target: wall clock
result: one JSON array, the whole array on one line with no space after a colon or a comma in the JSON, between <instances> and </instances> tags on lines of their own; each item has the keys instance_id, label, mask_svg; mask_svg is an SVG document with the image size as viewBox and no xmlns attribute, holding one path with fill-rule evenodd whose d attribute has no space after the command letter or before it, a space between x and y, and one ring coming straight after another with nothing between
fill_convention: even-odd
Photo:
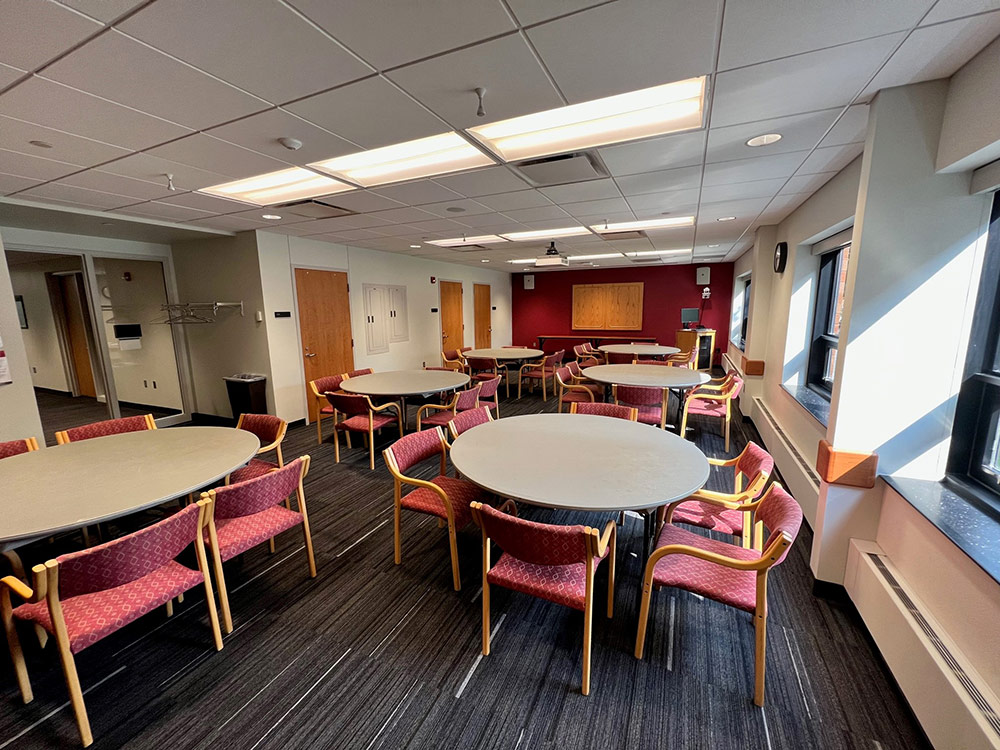
<instances>
[{"instance_id":1,"label":"wall clock","mask_svg":"<svg viewBox=\"0 0 1000 750\"><path fill-rule=\"evenodd\" d=\"M774 251L773 264L774 271L777 273L783 273L787 262L787 254L788 246L786 242L779 242L776 246Z\"/></svg>"}]
</instances>

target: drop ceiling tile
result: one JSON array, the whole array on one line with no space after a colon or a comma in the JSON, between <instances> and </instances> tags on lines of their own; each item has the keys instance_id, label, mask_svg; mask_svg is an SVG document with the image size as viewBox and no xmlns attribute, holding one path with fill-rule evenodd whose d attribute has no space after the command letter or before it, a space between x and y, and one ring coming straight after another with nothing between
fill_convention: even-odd
<instances>
[{"instance_id":1,"label":"drop ceiling tile","mask_svg":"<svg viewBox=\"0 0 1000 750\"><path fill-rule=\"evenodd\" d=\"M514 25L500 3L493 0L464 0L458 3L438 2L371 2L367 0L289 0L289 3L359 56L382 70L460 47L513 30Z\"/></svg>"},{"instance_id":2,"label":"drop ceiling tile","mask_svg":"<svg viewBox=\"0 0 1000 750\"><path fill-rule=\"evenodd\" d=\"M189 129L88 94L58 83L35 77L0 95L0 110L7 116L133 150L139 150L190 133Z\"/></svg>"},{"instance_id":3,"label":"drop ceiling tile","mask_svg":"<svg viewBox=\"0 0 1000 750\"><path fill-rule=\"evenodd\" d=\"M55 183L50 183L38 186L19 194L19 196L28 199L44 201L51 198L56 200L73 202L82 205L105 209L113 209L136 203L136 199L118 195Z\"/></svg>"},{"instance_id":4,"label":"drop ceiling tile","mask_svg":"<svg viewBox=\"0 0 1000 750\"><path fill-rule=\"evenodd\" d=\"M604 214L609 213L630 211L629 206L624 198L613 198L598 200L564 204L562 207L568 213L575 217L594 214ZM507 212L507 215L513 215L513 212Z\"/></svg>"},{"instance_id":5,"label":"drop ceiling tile","mask_svg":"<svg viewBox=\"0 0 1000 750\"><path fill-rule=\"evenodd\" d=\"M554 206L544 206L513 210L504 212L504 215L516 221L535 221L555 219L568 219L567 212L561 208L553 205Z\"/></svg>"},{"instance_id":6,"label":"drop ceiling tile","mask_svg":"<svg viewBox=\"0 0 1000 750\"><path fill-rule=\"evenodd\" d=\"M847 105L903 37L901 32L871 39L764 63L722 73L717 76L713 101L712 126L719 127Z\"/></svg>"},{"instance_id":7,"label":"drop ceiling tile","mask_svg":"<svg viewBox=\"0 0 1000 750\"><path fill-rule=\"evenodd\" d=\"M433 181L426 179L412 182L375 189L375 193L403 204L412 206L452 200L461 200L464 196Z\"/></svg>"},{"instance_id":8,"label":"drop ceiling tile","mask_svg":"<svg viewBox=\"0 0 1000 750\"><path fill-rule=\"evenodd\" d=\"M714 226L721 226L726 225L730 228L747 223L766 207L771 198L771 196L759 198L732 200L715 203L702 203L699 209L697 220L699 228L704 224L710 224ZM717 219L729 216L735 216L734 221L721 222Z\"/></svg>"},{"instance_id":9,"label":"drop ceiling tile","mask_svg":"<svg viewBox=\"0 0 1000 750\"><path fill-rule=\"evenodd\" d=\"M797 174L790 177L784 187L778 192L777 196L800 193L812 194L838 173L836 172L822 172L813 174Z\"/></svg>"},{"instance_id":10,"label":"drop ceiling tile","mask_svg":"<svg viewBox=\"0 0 1000 750\"><path fill-rule=\"evenodd\" d=\"M120 209L120 213L170 221L187 221L197 219L205 219L209 217L208 213L187 207L163 202L152 201Z\"/></svg>"},{"instance_id":11,"label":"drop ceiling tile","mask_svg":"<svg viewBox=\"0 0 1000 750\"><path fill-rule=\"evenodd\" d=\"M230 181L230 176L193 167L147 153L137 153L101 166L102 171L108 172L147 181L166 183L166 174L172 174L175 187L182 191L194 190Z\"/></svg>"},{"instance_id":12,"label":"drop ceiling tile","mask_svg":"<svg viewBox=\"0 0 1000 750\"><path fill-rule=\"evenodd\" d=\"M525 231L530 228L543 228L541 227L532 227L530 222L526 223L517 222L498 214L486 214L470 217L460 222L470 228L485 230L474 234L495 234L503 232L512 232ZM553 221L548 219L544 228L548 228L552 225ZM557 222L563 224L566 222Z\"/></svg>"},{"instance_id":13,"label":"drop ceiling tile","mask_svg":"<svg viewBox=\"0 0 1000 750\"><path fill-rule=\"evenodd\" d=\"M807 156L807 151L789 153L723 162L706 165L704 176L704 185L712 186L789 176L795 172Z\"/></svg>"},{"instance_id":14,"label":"drop ceiling tile","mask_svg":"<svg viewBox=\"0 0 1000 750\"><path fill-rule=\"evenodd\" d=\"M763 156L802 150L808 150L815 147L843 109L837 108L817 112L711 129L708 136L706 162L710 163ZM746 142L757 135L777 133L782 136L781 140L765 146L751 147Z\"/></svg>"},{"instance_id":15,"label":"drop ceiling tile","mask_svg":"<svg viewBox=\"0 0 1000 750\"><path fill-rule=\"evenodd\" d=\"M874 95L878 90L917 82L949 77L1000 34L1000 10L990 13L916 29L904 42L866 88L862 96L866 97Z\"/></svg>"},{"instance_id":16,"label":"drop ceiling tile","mask_svg":"<svg viewBox=\"0 0 1000 750\"><path fill-rule=\"evenodd\" d=\"M285 225L293 224L302 226L304 217L295 215L283 210L278 207L271 207L269 208L247 208L241 211L235 211L226 215L237 218L241 218L264 223L267 227L276 228ZM277 220L262 219L264 214L282 216Z\"/></svg>"},{"instance_id":17,"label":"drop ceiling tile","mask_svg":"<svg viewBox=\"0 0 1000 750\"><path fill-rule=\"evenodd\" d=\"M488 196L484 196L476 199L481 203L497 211L503 211L551 205L551 201L537 190L519 190L519 191Z\"/></svg>"},{"instance_id":18,"label":"drop ceiling tile","mask_svg":"<svg viewBox=\"0 0 1000 750\"><path fill-rule=\"evenodd\" d=\"M497 166L461 174L434 178L435 182L461 194L467 197L477 198L483 196L522 190L531 186L504 167Z\"/></svg>"},{"instance_id":19,"label":"drop ceiling tile","mask_svg":"<svg viewBox=\"0 0 1000 750\"><path fill-rule=\"evenodd\" d=\"M429 212L441 217L460 221L465 217L480 214L494 213L494 210L482 204L470 199L460 199L430 204L421 205L421 209ZM464 209L461 211L451 211L452 208L459 209Z\"/></svg>"},{"instance_id":20,"label":"drop ceiling tile","mask_svg":"<svg viewBox=\"0 0 1000 750\"><path fill-rule=\"evenodd\" d=\"M374 148L447 132L449 127L382 78L373 77L289 104L284 108L327 130L364 148Z\"/></svg>"},{"instance_id":21,"label":"drop ceiling tile","mask_svg":"<svg viewBox=\"0 0 1000 750\"><path fill-rule=\"evenodd\" d=\"M647 193L656 193L698 187L700 183L702 170L700 166L665 170L616 178L619 187L625 196L641 195Z\"/></svg>"},{"instance_id":22,"label":"drop ceiling tile","mask_svg":"<svg viewBox=\"0 0 1000 750\"><path fill-rule=\"evenodd\" d=\"M812 174L831 171L837 172L841 170L863 152L863 144L856 143L839 146L817 148L805 161L797 171L797 174Z\"/></svg>"},{"instance_id":23,"label":"drop ceiling tile","mask_svg":"<svg viewBox=\"0 0 1000 750\"><path fill-rule=\"evenodd\" d=\"M385 236L374 230L361 229L357 230L349 230L337 233L343 241L350 242L359 241L369 239L384 239Z\"/></svg>"},{"instance_id":24,"label":"drop ceiling tile","mask_svg":"<svg viewBox=\"0 0 1000 750\"><path fill-rule=\"evenodd\" d=\"M857 104L849 107L847 111L833 127L829 134L824 138L821 145L842 145L848 143L865 141L869 111L869 106L865 104Z\"/></svg>"},{"instance_id":25,"label":"drop ceiling tile","mask_svg":"<svg viewBox=\"0 0 1000 750\"><path fill-rule=\"evenodd\" d=\"M0 116L0 148L35 156L42 156L66 163L87 167L129 154L129 150L72 135L38 125L7 117ZM30 144L30 140L38 140L50 144L52 148L41 148Z\"/></svg>"},{"instance_id":26,"label":"drop ceiling tile","mask_svg":"<svg viewBox=\"0 0 1000 750\"><path fill-rule=\"evenodd\" d=\"M385 210L402 207L402 203L388 198L369 190L356 190L331 196L327 201L346 209L363 213Z\"/></svg>"},{"instance_id":27,"label":"drop ceiling tile","mask_svg":"<svg viewBox=\"0 0 1000 750\"><path fill-rule=\"evenodd\" d=\"M421 233L420 230L410 225L404 224L383 225L380 230L383 234L389 237L402 237Z\"/></svg>"},{"instance_id":28,"label":"drop ceiling tile","mask_svg":"<svg viewBox=\"0 0 1000 750\"><path fill-rule=\"evenodd\" d=\"M268 108L266 102L200 72L112 29L43 70L44 77L138 110L191 128L200 129ZM128 69L129 75L120 74Z\"/></svg>"},{"instance_id":29,"label":"drop ceiling tile","mask_svg":"<svg viewBox=\"0 0 1000 750\"><path fill-rule=\"evenodd\" d=\"M25 75L25 71L19 69L11 66L0 64L0 88L4 88Z\"/></svg>"},{"instance_id":30,"label":"drop ceiling tile","mask_svg":"<svg viewBox=\"0 0 1000 750\"><path fill-rule=\"evenodd\" d=\"M245 219L226 216L215 216L202 219L193 220L186 222L194 226L199 226L235 232L259 229L263 229L265 225L264 221L258 222Z\"/></svg>"},{"instance_id":31,"label":"drop ceiling tile","mask_svg":"<svg viewBox=\"0 0 1000 750\"><path fill-rule=\"evenodd\" d=\"M701 199L703 203L711 203L752 198L769 198L775 195L787 181L785 177L776 178L711 186L705 186L702 190Z\"/></svg>"},{"instance_id":32,"label":"drop ceiling tile","mask_svg":"<svg viewBox=\"0 0 1000 750\"><path fill-rule=\"evenodd\" d=\"M672 168L700 165L703 157L705 144L705 131L693 131L633 143L614 146L599 149L599 153L613 176L629 175Z\"/></svg>"},{"instance_id":33,"label":"drop ceiling tile","mask_svg":"<svg viewBox=\"0 0 1000 750\"><path fill-rule=\"evenodd\" d=\"M0 163L4 172L42 181L53 180L80 170L78 166L46 158L36 155L0 150ZM39 151L50 151L46 149L35 149Z\"/></svg>"},{"instance_id":34,"label":"drop ceiling tile","mask_svg":"<svg viewBox=\"0 0 1000 750\"><path fill-rule=\"evenodd\" d=\"M592 226L605 223L613 223L636 220L636 216L630 211L582 215L572 217L575 221L584 226ZM576 243L594 240L586 236L579 236L570 239Z\"/></svg>"},{"instance_id":35,"label":"drop ceiling tile","mask_svg":"<svg viewBox=\"0 0 1000 750\"><path fill-rule=\"evenodd\" d=\"M184 192L180 193L176 192L158 200L158 202L182 206L216 214L227 214L248 209L249 205L241 202L229 200L197 192Z\"/></svg>"},{"instance_id":36,"label":"drop ceiling tile","mask_svg":"<svg viewBox=\"0 0 1000 750\"><path fill-rule=\"evenodd\" d=\"M546 23L528 30L527 34L570 104L635 90L706 74L712 72L716 31L720 4L719 0L704 0L694 3L677 0L621 0L588 11Z\"/></svg>"},{"instance_id":37,"label":"drop ceiling tile","mask_svg":"<svg viewBox=\"0 0 1000 750\"><path fill-rule=\"evenodd\" d=\"M700 191L697 187L682 190L651 193L628 197L627 201L630 207L637 215L640 213L669 211L671 213L677 213L681 208L691 206L697 207Z\"/></svg>"},{"instance_id":38,"label":"drop ceiling tile","mask_svg":"<svg viewBox=\"0 0 1000 750\"><path fill-rule=\"evenodd\" d=\"M133 202L157 199L169 196L172 192L168 188L164 180L157 183L139 180L97 170L89 170L66 177L58 182L64 184L135 198Z\"/></svg>"},{"instance_id":39,"label":"drop ceiling tile","mask_svg":"<svg viewBox=\"0 0 1000 750\"><path fill-rule=\"evenodd\" d=\"M33 70L102 29L104 25L53 2L40 2L36 0L4 0L1 13L4 20L0 25L0 62L24 70Z\"/></svg>"},{"instance_id":40,"label":"drop ceiling tile","mask_svg":"<svg viewBox=\"0 0 1000 750\"><path fill-rule=\"evenodd\" d=\"M405 207L378 212L372 215L384 220L385 223L411 223L434 218L434 214L428 212L417 208L409 207Z\"/></svg>"},{"instance_id":41,"label":"drop ceiling tile","mask_svg":"<svg viewBox=\"0 0 1000 750\"><path fill-rule=\"evenodd\" d=\"M521 35L510 35L407 66L388 73L390 78L458 130L562 106L562 101ZM477 117L478 99L474 91L478 87L485 88L484 105L487 113L484 118Z\"/></svg>"},{"instance_id":42,"label":"drop ceiling tile","mask_svg":"<svg viewBox=\"0 0 1000 750\"><path fill-rule=\"evenodd\" d=\"M119 18L133 8L142 4L146 0L58 0L63 5L68 6L104 23L108 23Z\"/></svg>"},{"instance_id":43,"label":"drop ceiling tile","mask_svg":"<svg viewBox=\"0 0 1000 750\"><path fill-rule=\"evenodd\" d=\"M509 0L508 3L515 15L519 24L525 26L548 20L587 8L603 4L604 0Z\"/></svg>"},{"instance_id":44,"label":"drop ceiling tile","mask_svg":"<svg viewBox=\"0 0 1000 750\"><path fill-rule=\"evenodd\" d=\"M697 225L693 244L723 244L736 242L749 227L752 219L756 217L758 211L754 215L743 220L738 225L735 221L727 224L717 224L713 221Z\"/></svg>"},{"instance_id":45,"label":"drop ceiling tile","mask_svg":"<svg viewBox=\"0 0 1000 750\"><path fill-rule=\"evenodd\" d=\"M599 179L550 187L539 188L539 192L543 194L553 202L558 204L607 199L612 198L620 198L621 194L613 179Z\"/></svg>"},{"instance_id":46,"label":"drop ceiling tile","mask_svg":"<svg viewBox=\"0 0 1000 750\"><path fill-rule=\"evenodd\" d=\"M793 195L778 196L770 203L761 215L757 223L760 225L777 223L781 221L806 200L809 196L803 193L791 194Z\"/></svg>"},{"instance_id":47,"label":"drop ceiling tile","mask_svg":"<svg viewBox=\"0 0 1000 750\"><path fill-rule=\"evenodd\" d=\"M445 233L444 236L461 236L463 233L468 234L466 226L458 222L446 219L437 218L429 220L414 222L412 224L413 228L420 234L436 233L437 232Z\"/></svg>"},{"instance_id":48,"label":"drop ceiling tile","mask_svg":"<svg viewBox=\"0 0 1000 750\"><path fill-rule=\"evenodd\" d=\"M160 0L144 8L120 25L122 30L207 72L274 103L282 103L370 75L375 71L345 50L333 40L284 4L270 0L215 0L207 3L202 0Z\"/></svg>"},{"instance_id":49,"label":"drop ceiling tile","mask_svg":"<svg viewBox=\"0 0 1000 750\"><path fill-rule=\"evenodd\" d=\"M310 163L357 151L357 146L282 109L271 109L207 131L212 136L274 158L303 166ZM286 148L278 142L282 137L297 138L303 145L297 150L293 151Z\"/></svg>"},{"instance_id":50,"label":"drop ceiling tile","mask_svg":"<svg viewBox=\"0 0 1000 750\"><path fill-rule=\"evenodd\" d=\"M939 0L933 8L922 21L921 25L927 25L949 20L963 16L1000 9L1000 0Z\"/></svg>"},{"instance_id":51,"label":"drop ceiling tile","mask_svg":"<svg viewBox=\"0 0 1000 750\"><path fill-rule=\"evenodd\" d=\"M205 169L227 175L231 178L238 179L288 168L289 164L241 147L226 142L205 134L198 133L149 150L148 154L201 169Z\"/></svg>"},{"instance_id":52,"label":"drop ceiling tile","mask_svg":"<svg viewBox=\"0 0 1000 750\"><path fill-rule=\"evenodd\" d=\"M15 175L0 173L0 194L7 195L30 187L41 183L41 181Z\"/></svg>"},{"instance_id":53,"label":"drop ceiling tile","mask_svg":"<svg viewBox=\"0 0 1000 750\"><path fill-rule=\"evenodd\" d=\"M760 0L727 0L719 63L720 71L783 57L908 29L916 23L932 4L933 0L883 0L846 6L840 3L800 3L788 5Z\"/></svg>"}]
</instances>

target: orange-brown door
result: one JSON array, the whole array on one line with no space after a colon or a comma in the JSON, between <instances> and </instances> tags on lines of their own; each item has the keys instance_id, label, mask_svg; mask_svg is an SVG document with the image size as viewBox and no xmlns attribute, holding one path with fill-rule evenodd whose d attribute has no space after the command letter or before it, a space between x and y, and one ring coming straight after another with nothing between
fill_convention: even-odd
<instances>
[{"instance_id":1,"label":"orange-brown door","mask_svg":"<svg viewBox=\"0 0 1000 750\"><path fill-rule=\"evenodd\" d=\"M491 348L491 286L482 284L474 284L475 348Z\"/></svg>"},{"instance_id":2,"label":"orange-brown door","mask_svg":"<svg viewBox=\"0 0 1000 750\"><path fill-rule=\"evenodd\" d=\"M354 369L353 347L347 277L347 273L295 268L295 278L305 377L305 383L310 422L317 418L317 403L307 383L320 377L341 374Z\"/></svg>"},{"instance_id":3,"label":"orange-brown door","mask_svg":"<svg viewBox=\"0 0 1000 750\"><path fill-rule=\"evenodd\" d=\"M84 298L81 292L78 273L58 276L64 306L70 355L76 376L78 395L96 398L97 394L88 342L87 327L89 319L84 310Z\"/></svg>"},{"instance_id":4,"label":"orange-brown door","mask_svg":"<svg viewBox=\"0 0 1000 750\"><path fill-rule=\"evenodd\" d=\"M440 309L442 332L442 350L459 349L464 346L463 299L463 288L461 282L440 281Z\"/></svg>"}]
</instances>

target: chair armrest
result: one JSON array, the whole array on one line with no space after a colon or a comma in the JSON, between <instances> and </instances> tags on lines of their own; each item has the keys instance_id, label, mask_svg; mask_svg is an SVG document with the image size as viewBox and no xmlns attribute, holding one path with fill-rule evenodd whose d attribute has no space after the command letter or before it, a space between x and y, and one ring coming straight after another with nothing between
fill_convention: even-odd
<instances>
[{"instance_id":1,"label":"chair armrest","mask_svg":"<svg viewBox=\"0 0 1000 750\"><path fill-rule=\"evenodd\" d=\"M257 452L257 455L276 449L282 441L279 439L267 445L260 447Z\"/></svg>"},{"instance_id":2,"label":"chair armrest","mask_svg":"<svg viewBox=\"0 0 1000 750\"><path fill-rule=\"evenodd\" d=\"M499 510L504 513L517 517L518 513L517 506L514 500L508 499L504 504L500 506Z\"/></svg>"},{"instance_id":3,"label":"chair armrest","mask_svg":"<svg viewBox=\"0 0 1000 750\"><path fill-rule=\"evenodd\" d=\"M0 579L0 584L6 587L23 599L27 601L33 601L34 592L29 586L14 576L6 576Z\"/></svg>"},{"instance_id":4,"label":"chair armrest","mask_svg":"<svg viewBox=\"0 0 1000 750\"><path fill-rule=\"evenodd\" d=\"M422 414L426 410L434 409L435 410L451 410L452 407L451 404L444 405L438 404L426 404L419 407L417 411L418 416Z\"/></svg>"},{"instance_id":5,"label":"chair armrest","mask_svg":"<svg viewBox=\"0 0 1000 750\"><path fill-rule=\"evenodd\" d=\"M728 466L733 466L739 461L739 457L729 459L707 458L709 464L713 466L717 466L721 467Z\"/></svg>"},{"instance_id":6,"label":"chair armrest","mask_svg":"<svg viewBox=\"0 0 1000 750\"><path fill-rule=\"evenodd\" d=\"M653 569L658 561L669 554L682 554L737 570L752 571L763 570L771 566L772 561L763 556L758 560L739 560L691 546L676 544L658 548L650 556L646 566L646 578L651 578Z\"/></svg>"},{"instance_id":7,"label":"chair armrest","mask_svg":"<svg viewBox=\"0 0 1000 750\"><path fill-rule=\"evenodd\" d=\"M523 373L526 369L542 367L541 363L535 362L530 362L522 365L518 370L519 374Z\"/></svg>"},{"instance_id":8,"label":"chair armrest","mask_svg":"<svg viewBox=\"0 0 1000 750\"><path fill-rule=\"evenodd\" d=\"M395 410L398 415L399 408L397 403L391 402L378 406L374 406L369 399L370 408L375 412L379 412L383 411L387 409L391 409Z\"/></svg>"},{"instance_id":9,"label":"chair armrest","mask_svg":"<svg viewBox=\"0 0 1000 750\"><path fill-rule=\"evenodd\" d=\"M617 526L613 519L607 523L603 533L598 540L598 555L603 557L604 554L608 547L613 544L616 538Z\"/></svg>"},{"instance_id":10,"label":"chair armrest","mask_svg":"<svg viewBox=\"0 0 1000 750\"><path fill-rule=\"evenodd\" d=\"M690 391L686 400L695 399L725 402L730 399L729 395L724 393L717 393L719 394Z\"/></svg>"}]
</instances>

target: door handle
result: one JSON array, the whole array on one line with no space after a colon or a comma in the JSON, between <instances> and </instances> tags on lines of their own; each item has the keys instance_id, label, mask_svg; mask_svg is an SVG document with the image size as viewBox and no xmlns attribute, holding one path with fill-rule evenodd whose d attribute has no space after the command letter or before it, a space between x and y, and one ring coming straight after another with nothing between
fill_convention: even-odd
<instances>
[{"instance_id":1,"label":"door handle","mask_svg":"<svg viewBox=\"0 0 1000 750\"><path fill-rule=\"evenodd\" d=\"M317 354L315 353L309 353L304 355L307 358L312 358L317 356Z\"/></svg>"}]
</instances>

